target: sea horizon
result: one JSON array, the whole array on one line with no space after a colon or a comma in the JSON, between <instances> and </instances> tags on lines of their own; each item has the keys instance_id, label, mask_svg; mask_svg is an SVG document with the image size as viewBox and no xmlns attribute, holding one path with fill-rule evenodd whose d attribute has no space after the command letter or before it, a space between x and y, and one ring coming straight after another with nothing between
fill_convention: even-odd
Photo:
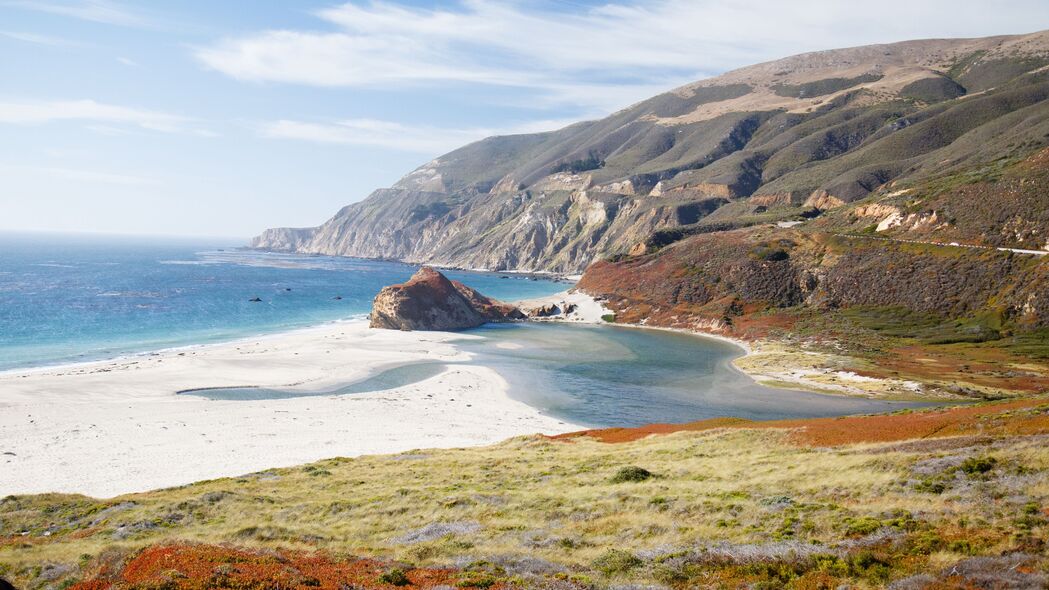
<instances>
[{"instance_id":1,"label":"sea horizon","mask_svg":"<svg viewBox=\"0 0 1049 590\"><path fill-rule=\"evenodd\" d=\"M143 355L175 349L261 337L367 317L373 296L384 286L406 280L419 266L405 263L313 254L290 254L253 250L241 244L198 237L153 237L128 235L0 231L0 334L0 373L57 367ZM447 270L447 274L499 299L510 301L548 295L564 290L567 285L549 279L483 271Z\"/></svg>"}]
</instances>

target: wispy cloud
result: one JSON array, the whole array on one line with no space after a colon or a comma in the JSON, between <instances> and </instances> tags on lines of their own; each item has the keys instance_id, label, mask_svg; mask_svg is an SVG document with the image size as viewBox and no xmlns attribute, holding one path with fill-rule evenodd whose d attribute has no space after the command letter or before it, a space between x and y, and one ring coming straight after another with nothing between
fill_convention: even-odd
<instances>
[{"instance_id":1,"label":"wispy cloud","mask_svg":"<svg viewBox=\"0 0 1049 590\"><path fill-rule=\"evenodd\" d=\"M129 58L125 57L117 57L116 60L123 65L130 67L137 67L139 64L135 61Z\"/></svg>"},{"instance_id":2,"label":"wispy cloud","mask_svg":"<svg viewBox=\"0 0 1049 590\"><path fill-rule=\"evenodd\" d=\"M155 185L159 182L154 179L133 175L103 171L44 166L34 166L4 165L0 164L0 169L8 173L14 173L45 177L49 179L57 178L75 181L127 186Z\"/></svg>"},{"instance_id":3,"label":"wispy cloud","mask_svg":"<svg viewBox=\"0 0 1049 590\"><path fill-rule=\"evenodd\" d=\"M85 0L58 2L49 2L45 0L9 0L3 5L52 14L94 22L121 26L136 27L149 27L153 24L149 19L125 6L117 3L105 0Z\"/></svg>"},{"instance_id":4,"label":"wispy cloud","mask_svg":"<svg viewBox=\"0 0 1049 590\"><path fill-rule=\"evenodd\" d=\"M61 101L0 102L0 124L32 125L63 121L80 121L90 124L126 125L148 130L167 133L191 133L199 135L211 135L209 131L197 128L193 119L164 112L103 103L92 100L67 100Z\"/></svg>"},{"instance_id":5,"label":"wispy cloud","mask_svg":"<svg viewBox=\"0 0 1049 590\"><path fill-rule=\"evenodd\" d=\"M1011 9L988 11L980 0L931 0L922 3L900 0L845 5L835 0L800 0L796 2L761 0L638 0L562 10L563 5L491 0L464 0L447 8L431 9L404 6L385 0L352 2L316 12L325 30L273 30L225 39L195 51L196 57L208 67L240 80L285 82L321 86L385 87L452 82L521 87L541 93L546 101L604 108L609 104L605 90L624 100L641 98L654 87L663 87L748 64L806 50L932 36L975 36L1030 28L1034 22L1049 22L1049 5L1042 0L1010 0Z\"/></svg>"},{"instance_id":6,"label":"wispy cloud","mask_svg":"<svg viewBox=\"0 0 1049 590\"><path fill-rule=\"evenodd\" d=\"M547 131L562 127L572 122L567 120L551 120L522 123L502 128L469 128L461 129L411 125L372 119L350 119L341 121L321 123L290 120L281 120L266 123L260 126L259 133L262 137L307 141L319 143L377 147L402 151L429 154L444 153L468 143L490 136Z\"/></svg>"},{"instance_id":7,"label":"wispy cloud","mask_svg":"<svg viewBox=\"0 0 1049 590\"><path fill-rule=\"evenodd\" d=\"M0 31L0 36L23 42L54 47L67 47L82 46L79 42L63 38L40 34L30 32L14 31Z\"/></svg>"}]
</instances>

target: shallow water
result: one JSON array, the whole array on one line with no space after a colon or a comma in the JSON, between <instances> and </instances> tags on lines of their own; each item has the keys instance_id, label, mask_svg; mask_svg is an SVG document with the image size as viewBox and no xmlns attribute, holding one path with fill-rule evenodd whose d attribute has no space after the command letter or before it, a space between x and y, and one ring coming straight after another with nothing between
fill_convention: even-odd
<instances>
[{"instance_id":1,"label":"shallow water","mask_svg":"<svg viewBox=\"0 0 1049 590\"><path fill-rule=\"evenodd\" d=\"M287 399L304 397L340 395L380 392L407 386L436 376L443 372L448 365L441 362L419 362L386 369L359 381L332 389L311 391L285 390L257 387L231 387L195 389L177 392L183 395L191 395L214 400L239 401L251 401L275 399Z\"/></svg>"},{"instance_id":2,"label":"shallow water","mask_svg":"<svg viewBox=\"0 0 1049 590\"><path fill-rule=\"evenodd\" d=\"M635 426L654 423L676 423L727 416L759 420L830 416L891 411L916 404L844 397L764 387L731 366L730 361L744 353L738 347L718 340L670 331L609 326L587 326L556 324L517 324L500 326L491 325L472 332L486 336L485 342L462 341L462 347L477 354L476 362L495 368L510 384L510 395L552 416L587 426Z\"/></svg>"},{"instance_id":3,"label":"shallow water","mask_svg":"<svg viewBox=\"0 0 1049 590\"><path fill-rule=\"evenodd\" d=\"M587 427L632 426L654 423L678 423L708 418L730 416L759 420L843 415L880 412L921 405L841 397L763 387L730 366L730 361L742 353L737 347L721 341L673 332L609 326L523 323L486 326L466 333L481 338L461 338L455 343L475 356L470 362L495 369L510 385L510 396L549 415ZM343 395L399 388L434 376L451 364L429 361L390 369L344 387L323 391L307 391L240 388L197 390L183 393L214 399L233 400L275 399L313 395Z\"/></svg>"},{"instance_id":4,"label":"shallow water","mask_svg":"<svg viewBox=\"0 0 1049 590\"><path fill-rule=\"evenodd\" d=\"M105 358L184 345L215 342L315 325L329 321L366 317L375 294L384 286L406 280L418 267L397 263L337 257L277 254L236 249L238 240L187 240L0 233L0 370ZM493 297L510 300L538 297L564 290L566 284L511 275L450 271L445 273Z\"/></svg>"}]
</instances>

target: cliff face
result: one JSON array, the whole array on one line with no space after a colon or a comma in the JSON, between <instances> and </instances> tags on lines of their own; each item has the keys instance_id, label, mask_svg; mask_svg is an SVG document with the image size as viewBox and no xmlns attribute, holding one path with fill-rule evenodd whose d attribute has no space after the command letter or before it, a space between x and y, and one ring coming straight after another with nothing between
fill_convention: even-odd
<instances>
[{"instance_id":1,"label":"cliff face","mask_svg":"<svg viewBox=\"0 0 1049 590\"><path fill-rule=\"evenodd\" d=\"M450 280L440 273L428 267L422 267L408 282L383 288L374 300L370 324L372 328L404 330L457 330L477 327L485 323L524 319L524 315L516 307L489 298L459 282Z\"/></svg>"},{"instance_id":2,"label":"cliff face","mask_svg":"<svg viewBox=\"0 0 1049 590\"><path fill-rule=\"evenodd\" d=\"M381 189L357 204L346 207L324 225L311 230L271 229L253 240L251 246L260 249L401 260L408 262L483 269L574 272L586 266L597 256L617 250L619 244L640 242L653 231L693 221L722 203L717 199L694 200L675 198L656 201L612 193L559 191L554 193L524 191L516 194L473 194L466 196L401 189Z\"/></svg>"},{"instance_id":3,"label":"cliff face","mask_svg":"<svg viewBox=\"0 0 1049 590\"><path fill-rule=\"evenodd\" d=\"M767 227L693 236L652 253L615 262L599 261L589 268L578 285L581 290L606 299L619 320L666 326L719 331L745 337L748 321L757 315L792 309L807 309L830 313L856 308L891 308L923 318L923 327L968 319L978 320L970 327L998 329L1006 325L1021 331L1049 327L1049 294L1044 287L1049 277L1049 258L1001 251L907 243Z\"/></svg>"},{"instance_id":4,"label":"cliff face","mask_svg":"<svg viewBox=\"0 0 1049 590\"><path fill-rule=\"evenodd\" d=\"M838 208L892 187L992 161L1018 150L1046 145L1049 126L1049 31L1022 36L909 42L811 53L745 68L654 97L598 121L582 122L551 133L487 138L435 159L404 177L397 184L343 209L317 229L270 229L252 241L253 248L392 259L486 269L581 271L594 260L630 251L654 232L699 224L738 226Z\"/></svg>"}]
</instances>

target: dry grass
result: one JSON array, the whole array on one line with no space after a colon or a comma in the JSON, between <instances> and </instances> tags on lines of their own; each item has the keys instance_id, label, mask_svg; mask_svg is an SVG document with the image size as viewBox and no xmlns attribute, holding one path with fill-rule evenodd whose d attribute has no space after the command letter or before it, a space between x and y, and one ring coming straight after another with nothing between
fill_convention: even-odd
<instances>
[{"instance_id":1,"label":"dry grass","mask_svg":"<svg viewBox=\"0 0 1049 590\"><path fill-rule=\"evenodd\" d=\"M286 550L312 550L440 568L481 563L485 580L528 587L602 587L629 582L685 587L770 581L802 587L816 579L873 587L923 572L936 572L975 555L996 556L1018 550L1041 568L1049 486L1049 451L1042 436L972 437L937 446L924 443L856 444L829 449L798 446L798 430L719 429L677 433L612 445L584 437L567 443L538 437L518 438L492 447L322 461L315 464L102 501L70 496L9 497L0 502L0 571L26 587L53 586L85 576L104 556L129 555L146 546L179 541ZM1044 412L1044 407L1004 409L992 418L1005 425ZM615 474L628 465L652 472L644 481L616 481ZM969 473L958 466L971 457L995 459L988 471Z\"/></svg>"}]
</instances>

